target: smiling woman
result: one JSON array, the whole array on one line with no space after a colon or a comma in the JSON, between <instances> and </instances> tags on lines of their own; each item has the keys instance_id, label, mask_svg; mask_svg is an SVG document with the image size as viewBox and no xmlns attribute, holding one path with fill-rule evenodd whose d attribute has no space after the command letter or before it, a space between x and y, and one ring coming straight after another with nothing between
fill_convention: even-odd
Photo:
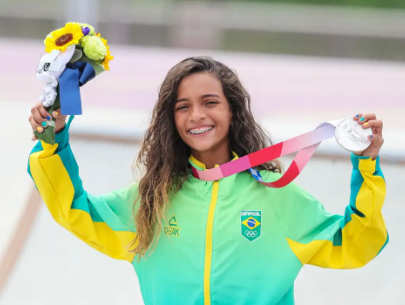
<instances>
[{"instance_id":1,"label":"smiling woman","mask_svg":"<svg viewBox=\"0 0 405 305\"><path fill-rule=\"evenodd\" d=\"M376 257L389 241L381 210L385 199L385 180L380 167L378 154L383 142L381 121L373 114L359 114L354 117L361 128L371 128L373 135L370 147L361 153L351 155L352 168L351 193L344 215L335 215L327 212L319 201L293 182L282 188L266 187L249 174L253 171L266 182L273 182L281 178L281 166L278 159L215 181L202 181L193 172L217 167L265 148L272 144L255 120L250 109L250 97L233 71L223 64L208 57L193 57L181 61L169 71L161 87L158 100L153 110L152 119L137 159L137 166L144 166L146 172L139 182L122 189L98 196L87 193L83 187L77 164L69 143L69 128L71 119L65 127L61 116L55 145L37 143L30 156L28 170L51 214L58 223L92 247L113 258L129 261L137 273L145 304L257 304L294 305L294 282L303 265L310 264L325 268L346 269L362 267ZM37 121L48 115L41 105L32 109Z\"/></svg>"},{"instance_id":2,"label":"smiling woman","mask_svg":"<svg viewBox=\"0 0 405 305\"><path fill-rule=\"evenodd\" d=\"M209 168L214 167L217 163L223 164L230 160L230 154L229 139L228 135L231 123L232 113L228 102L222 91L221 82L213 75L206 73L198 73L187 76L183 79L178 90L178 98L175 111L175 124L181 138L191 149L192 154Z\"/></svg>"},{"instance_id":3,"label":"smiling woman","mask_svg":"<svg viewBox=\"0 0 405 305\"><path fill-rule=\"evenodd\" d=\"M168 201L168 190L179 190L183 182L188 176L190 169L189 157L191 156L209 168L228 162L231 158L233 152L237 155L243 156L271 145L271 141L255 121L250 108L250 96L240 82L236 74L224 64L207 57L195 57L184 60L170 70L160 89L159 98L153 112L152 122L146 133L145 140L138 157L138 165L143 164L147 166L146 174L139 183L140 197L140 208L136 216L137 226L137 252L142 253L149 248L152 238L148 234L154 226L159 223ZM281 163L276 161L260 165L259 169L281 172ZM155 155L160 155L160 161L156 162ZM165 154L160 153L165 150Z\"/></svg>"}]
</instances>

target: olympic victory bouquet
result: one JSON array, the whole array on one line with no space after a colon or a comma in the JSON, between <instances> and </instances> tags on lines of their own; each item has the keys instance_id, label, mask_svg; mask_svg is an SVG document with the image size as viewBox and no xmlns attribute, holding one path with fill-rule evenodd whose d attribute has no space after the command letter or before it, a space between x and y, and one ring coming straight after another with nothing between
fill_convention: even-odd
<instances>
[{"instance_id":1,"label":"olympic victory bouquet","mask_svg":"<svg viewBox=\"0 0 405 305\"><path fill-rule=\"evenodd\" d=\"M44 84L44 90L40 100L50 114L56 109L61 108L61 114L66 115L82 115L82 109L80 91L80 87L92 79L96 76L109 69L109 62L114 58L111 55L107 41L88 24L69 22L62 28L56 30L48 34L44 42L46 55L42 56L37 66L36 72L36 76L39 81ZM42 134L35 130L34 133L37 139L49 144L55 144L55 120L53 117L47 124Z\"/></svg>"}]
</instances>

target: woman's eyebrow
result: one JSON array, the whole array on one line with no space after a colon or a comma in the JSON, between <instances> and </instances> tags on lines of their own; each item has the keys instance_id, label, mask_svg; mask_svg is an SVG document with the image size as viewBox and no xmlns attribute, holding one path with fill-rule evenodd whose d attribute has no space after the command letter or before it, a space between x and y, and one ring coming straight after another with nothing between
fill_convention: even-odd
<instances>
[{"instance_id":1,"label":"woman's eyebrow","mask_svg":"<svg viewBox=\"0 0 405 305\"><path fill-rule=\"evenodd\" d=\"M218 97L219 99L219 95L215 94L205 94L207 95L203 95L202 98L213 97Z\"/></svg>"},{"instance_id":2,"label":"woman's eyebrow","mask_svg":"<svg viewBox=\"0 0 405 305\"><path fill-rule=\"evenodd\" d=\"M219 95L215 94L204 94L206 95L202 95L201 98L216 97L220 98L219 97ZM179 99L175 102L177 103L186 101L190 101L189 100L188 98L183 98Z\"/></svg>"}]
</instances>

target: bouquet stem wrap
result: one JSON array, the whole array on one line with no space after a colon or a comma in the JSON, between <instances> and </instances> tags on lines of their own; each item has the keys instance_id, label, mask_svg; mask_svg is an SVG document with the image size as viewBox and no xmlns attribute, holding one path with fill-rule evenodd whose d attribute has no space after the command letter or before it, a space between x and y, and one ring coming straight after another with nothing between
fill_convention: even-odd
<instances>
[{"instance_id":1,"label":"bouquet stem wrap","mask_svg":"<svg viewBox=\"0 0 405 305\"><path fill-rule=\"evenodd\" d=\"M43 129L43 132L41 133L36 130L34 130L34 134L37 140L39 140L52 145L55 143L55 121L56 121L53 117L50 121L46 121L47 125L47 127ZM60 108L60 102L59 85L56 89L58 93L56 97L55 101L53 105L49 107L46 107L46 109L51 115L53 111L59 108Z\"/></svg>"}]
</instances>

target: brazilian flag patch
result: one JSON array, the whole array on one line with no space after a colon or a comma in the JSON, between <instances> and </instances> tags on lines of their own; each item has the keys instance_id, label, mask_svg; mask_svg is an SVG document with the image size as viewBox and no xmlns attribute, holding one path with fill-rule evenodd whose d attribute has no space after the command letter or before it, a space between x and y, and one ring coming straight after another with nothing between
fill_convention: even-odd
<instances>
[{"instance_id":1,"label":"brazilian flag patch","mask_svg":"<svg viewBox=\"0 0 405 305\"><path fill-rule=\"evenodd\" d=\"M241 230L242 236L244 236L247 240L252 241L253 241L259 237L260 237L261 233L261 221L262 223L261 215L262 217L261 211L241 211Z\"/></svg>"}]
</instances>

